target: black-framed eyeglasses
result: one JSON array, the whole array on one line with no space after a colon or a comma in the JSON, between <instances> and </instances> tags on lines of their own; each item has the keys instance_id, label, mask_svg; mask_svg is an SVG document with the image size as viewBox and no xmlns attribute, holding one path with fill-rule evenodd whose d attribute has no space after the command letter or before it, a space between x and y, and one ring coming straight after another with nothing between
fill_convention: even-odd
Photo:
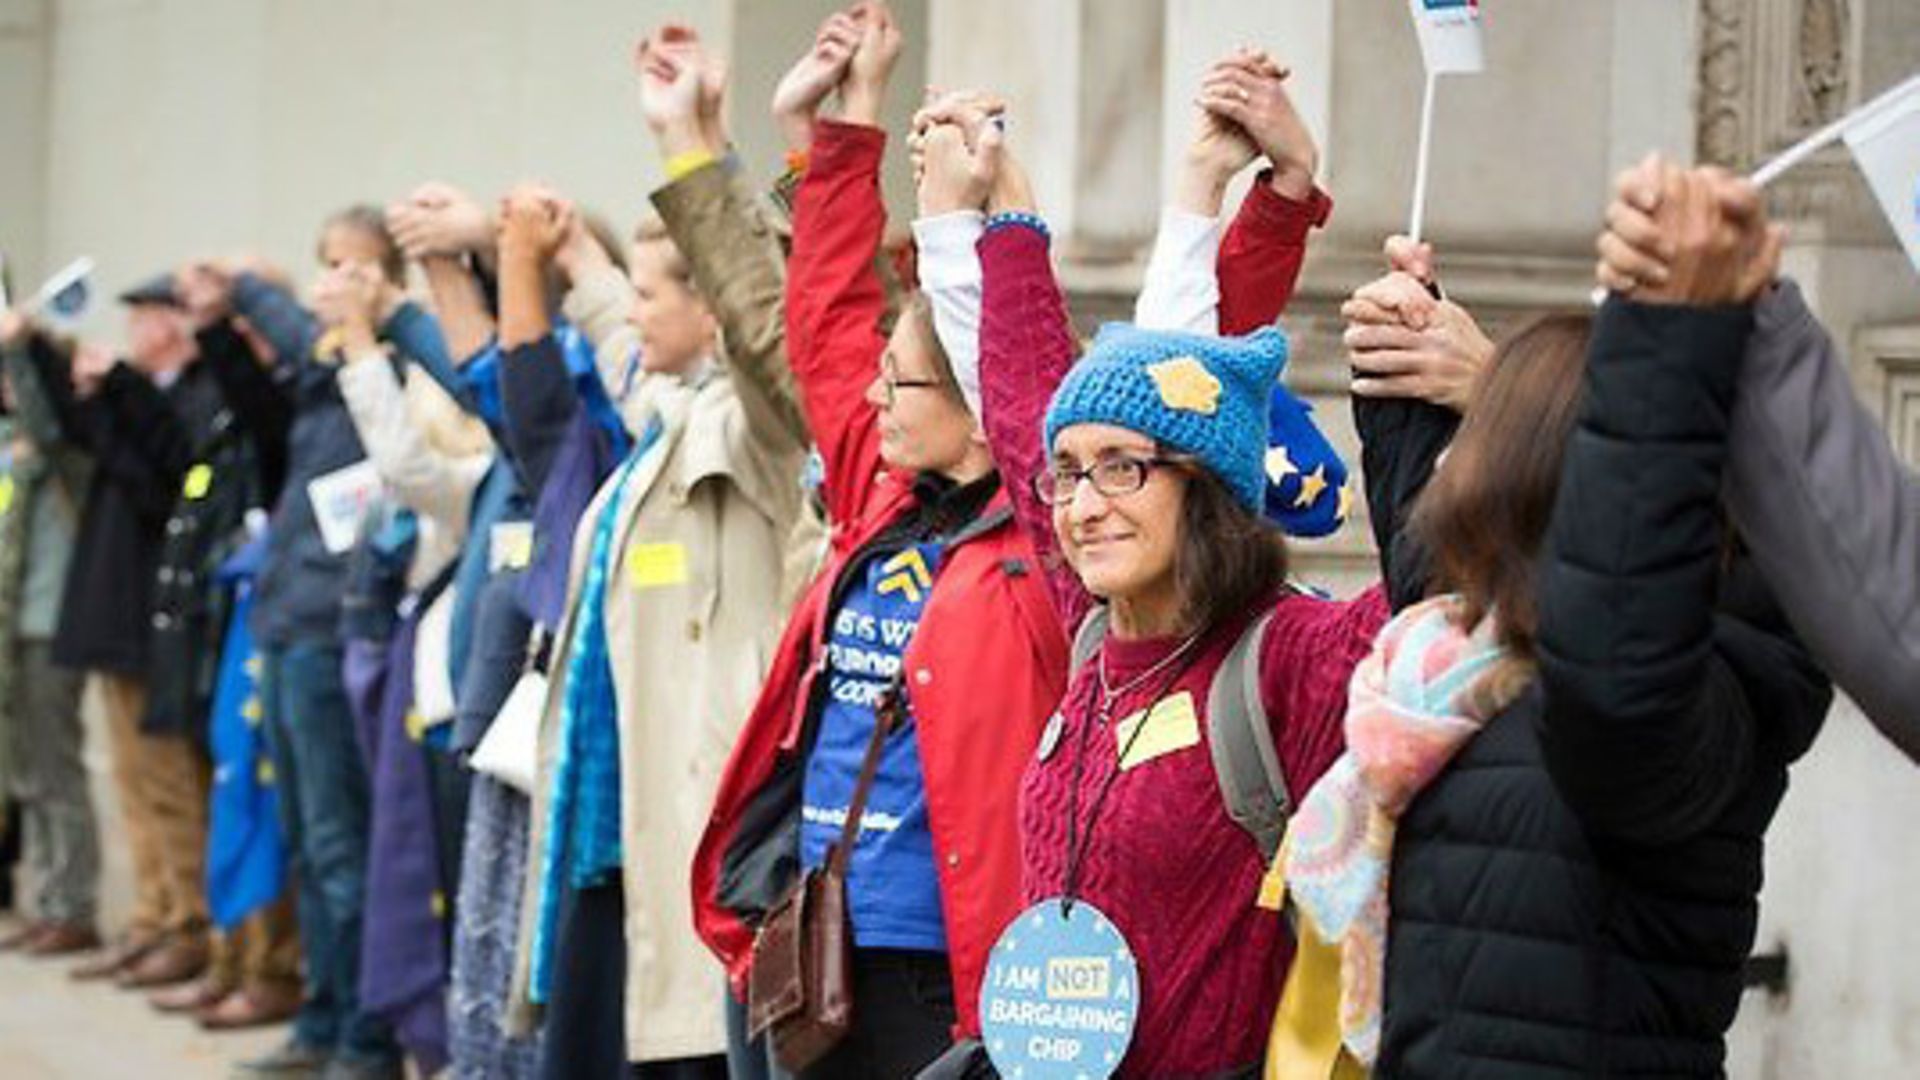
<instances>
[{"instance_id":1,"label":"black-framed eyeglasses","mask_svg":"<svg viewBox=\"0 0 1920 1080\"><path fill-rule=\"evenodd\" d=\"M882 359L879 372L883 407L893 408L897 398L897 390L905 388L936 389L942 386L940 380L929 378L903 378L898 375L891 363L892 358L890 353Z\"/></svg>"},{"instance_id":2,"label":"black-framed eyeglasses","mask_svg":"<svg viewBox=\"0 0 1920 1080\"><path fill-rule=\"evenodd\" d=\"M1177 457L1113 455L1101 458L1084 469L1056 463L1049 471L1035 475L1032 484L1034 494L1044 504L1051 506L1063 505L1071 501L1083 479L1091 482L1096 492L1109 499L1134 494L1145 487L1152 468L1182 464L1186 459Z\"/></svg>"}]
</instances>

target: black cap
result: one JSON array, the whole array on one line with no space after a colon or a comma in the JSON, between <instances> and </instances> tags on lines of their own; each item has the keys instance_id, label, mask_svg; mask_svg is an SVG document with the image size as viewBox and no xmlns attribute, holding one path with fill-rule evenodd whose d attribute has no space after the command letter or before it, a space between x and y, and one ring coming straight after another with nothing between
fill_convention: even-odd
<instances>
[{"instance_id":1,"label":"black cap","mask_svg":"<svg viewBox=\"0 0 1920 1080\"><path fill-rule=\"evenodd\" d=\"M119 302L130 306L141 305L157 305L179 308L184 308L176 292L174 275L170 272L164 272L143 281L118 295Z\"/></svg>"}]
</instances>

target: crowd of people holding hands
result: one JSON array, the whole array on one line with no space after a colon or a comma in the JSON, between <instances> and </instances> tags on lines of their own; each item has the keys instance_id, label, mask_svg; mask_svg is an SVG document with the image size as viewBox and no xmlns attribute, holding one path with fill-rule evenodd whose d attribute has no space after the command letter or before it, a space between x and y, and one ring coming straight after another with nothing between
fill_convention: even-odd
<instances>
[{"instance_id":1,"label":"crowd of people holding hands","mask_svg":"<svg viewBox=\"0 0 1920 1080\"><path fill-rule=\"evenodd\" d=\"M918 198L909 245L887 241L884 109L903 34L883 0L864 0L829 17L773 95L787 160L766 192L727 134L727 68L686 26L663 26L636 47L640 111L665 164L648 216L622 233L550 188L523 184L492 205L443 182L326 220L309 291L257 259L199 259L128 291L124 357L7 313L0 327L10 439L0 497L8 788L38 891L9 947L49 957L94 950L74 976L114 978L215 1029L292 1019L284 1046L237 1069L249 1076L467 1077L866 1078L1020 1075L986 1032L993 952L1017 918L1083 903L1111 922L1138 972L1138 1005L1117 1077L1719 1075L1755 932L1765 832L1840 683L1905 752L1920 755L1920 488L1852 397L1843 364L1779 266L1782 234L1744 180L1651 159L1622 175L1599 240L1601 307L1544 314L1493 339L1446 290L1430 246L1387 239L1383 272L1340 307L1361 459L1349 469L1284 382L1287 311L1313 234L1335 210L1280 62L1239 48L1207 70L1132 321L1076 332L1008 108L988 90L930 92L901 138ZM287 866L245 911L219 895L222 711L265 746L238 769L276 804ZM79 752L82 677L104 713L137 894L125 931L103 945L96 928L99 845ZM1290 575L1287 538L1324 535L1364 511L1380 561L1375 585L1339 600Z\"/></svg>"}]
</instances>

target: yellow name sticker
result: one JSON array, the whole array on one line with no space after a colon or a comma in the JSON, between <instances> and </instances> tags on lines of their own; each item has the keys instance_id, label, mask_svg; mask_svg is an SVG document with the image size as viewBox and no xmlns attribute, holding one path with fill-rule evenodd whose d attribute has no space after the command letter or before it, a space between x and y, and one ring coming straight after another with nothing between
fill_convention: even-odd
<instances>
[{"instance_id":1,"label":"yellow name sticker","mask_svg":"<svg viewBox=\"0 0 1920 1080\"><path fill-rule=\"evenodd\" d=\"M13 504L15 495L15 481L11 475L0 476L0 515L10 510Z\"/></svg>"},{"instance_id":2,"label":"yellow name sticker","mask_svg":"<svg viewBox=\"0 0 1920 1080\"><path fill-rule=\"evenodd\" d=\"M1200 742L1199 722L1193 698L1189 692L1183 691L1154 704L1150 713L1136 713L1120 721L1115 727L1116 751L1124 755L1118 763L1122 771L1130 770L1162 756L1195 746Z\"/></svg>"},{"instance_id":3,"label":"yellow name sticker","mask_svg":"<svg viewBox=\"0 0 1920 1080\"><path fill-rule=\"evenodd\" d=\"M530 565L533 552L534 535L532 526L529 521L495 523L491 528L489 536L489 554L488 561L490 573L525 569Z\"/></svg>"},{"instance_id":4,"label":"yellow name sticker","mask_svg":"<svg viewBox=\"0 0 1920 1080\"><path fill-rule=\"evenodd\" d=\"M196 462L187 472L184 479L182 493L186 500L199 500L205 498L210 490L214 472L209 464Z\"/></svg>"},{"instance_id":5,"label":"yellow name sticker","mask_svg":"<svg viewBox=\"0 0 1920 1080\"><path fill-rule=\"evenodd\" d=\"M628 548L625 558L626 570L630 585L637 590L683 584L689 579L686 546L674 542L634 544Z\"/></svg>"}]
</instances>

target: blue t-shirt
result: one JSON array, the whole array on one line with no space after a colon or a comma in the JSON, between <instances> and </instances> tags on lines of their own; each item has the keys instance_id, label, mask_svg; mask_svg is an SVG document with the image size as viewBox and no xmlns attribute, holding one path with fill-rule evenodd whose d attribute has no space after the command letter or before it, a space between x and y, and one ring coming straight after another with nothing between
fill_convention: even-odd
<instances>
[{"instance_id":1,"label":"blue t-shirt","mask_svg":"<svg viewBox=\"0 0 1920 1080\"><path fill-rule=\"evenodd\" d=\"M827 696L804 777L800 842L802 863L810 869L824 864L829 847L838 841L867 747L875 730L877 702L901 670L904 651L918 624L938 567L941 545L931 542L877 553L858 568L833 619L828 642ZM915 723L910 707L885 743L848 865L848 906L856 946L945 952L945 929Z\"/></svg>"}]
</instances>

